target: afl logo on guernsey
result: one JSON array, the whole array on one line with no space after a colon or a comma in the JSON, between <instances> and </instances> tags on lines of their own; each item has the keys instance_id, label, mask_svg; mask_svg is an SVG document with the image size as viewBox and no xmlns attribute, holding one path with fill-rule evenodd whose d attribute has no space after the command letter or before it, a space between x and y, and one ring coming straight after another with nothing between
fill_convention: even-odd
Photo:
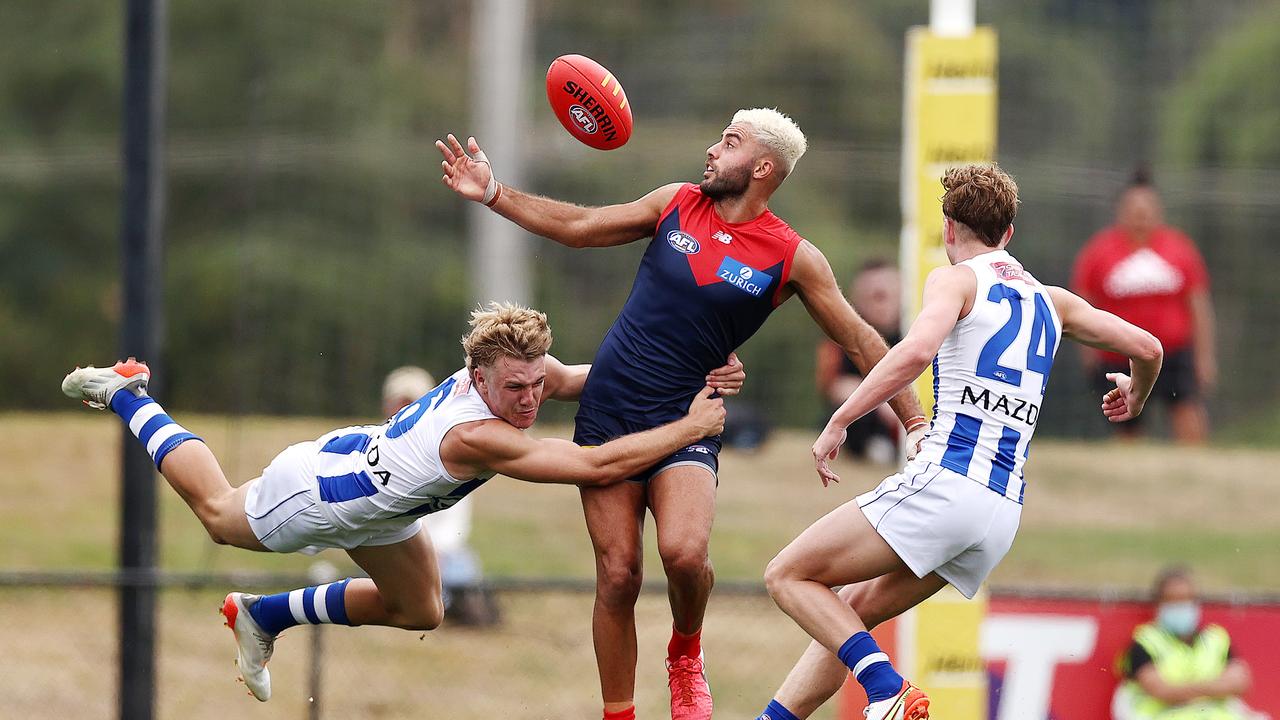
<instances>
[{"instance_id":1,"label":"afl logo on guernsey","mask_svg":"<svg viewBox=\"0 0 1280 720\"><path fill-rule=\"evenodd\" d=\"M680 252L688 255L697 254L700 249L700 245L698 241L690 235L679 230L673 230L666 235L667 241L671 247Z\"/></svg>"},{"instance_id":2,"label":"afl logo on guernsey","mask_svg":"<svg viewBox=\"0 0 1280 720\"><path fill-rule=\"evenodd\" d=\"M574 105L569 108L568 114L586 134L595 134L598 128L596 121L586 109L581 105Z\"/></svg>"},{"instance_id":3,"label":"afl logo on guernsey","mask_svg":"<svg viewBox=\"0 0 1280 720\"><path fill-rule=\"evenodd\" d=\"M772 284L773 277L759 270L754 269L726 256L719 267L716 274L718 278L753 296L758 297Z\"/></svg>"}]
</instances>

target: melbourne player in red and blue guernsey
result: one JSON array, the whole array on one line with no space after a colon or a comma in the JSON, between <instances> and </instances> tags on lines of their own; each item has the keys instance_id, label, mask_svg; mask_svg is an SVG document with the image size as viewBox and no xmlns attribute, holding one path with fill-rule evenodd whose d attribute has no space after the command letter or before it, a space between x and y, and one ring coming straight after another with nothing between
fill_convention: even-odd
<instances>
[{"instance_id":1,"label":"melbourne player in red and blue guernsey","mask_svg":"<svg viewBox=\"0 0 1280 720\"><path fill-rule=\"evenodd\" d=\"M583 207L521 192L498 182L484 153L472 137L465 150L453 135L436 144L443 156L444 183L464 198L483 203L531 232L571 247L613 247L651 236L630 296L598 351L580 401L574 440L588 446L677 417L706 381L706 375L756 332L776 307L797 294L813 318L865 373L887 350L884 340L847 303L823 254L767 209L768 201L805 151L806 140L794 121L774 109L740 110L708 152L701 184L668 183L633 202L605 207ZM643 521L646 506L653 512L673 615L673 630L667 657L672 715L677 720L710 718L712 702L703 667L700 631L714 576L707 552L717 485L719 439L710 438L680 450L632 479L636 481L581 494L596 558L597 584L593 631L606 719L634 718L636 646L634 607L641 586ZM906 389L890 403L908 429L908 447L914 449L926 426L913 393Z\"/></svg>"}]
</instances>

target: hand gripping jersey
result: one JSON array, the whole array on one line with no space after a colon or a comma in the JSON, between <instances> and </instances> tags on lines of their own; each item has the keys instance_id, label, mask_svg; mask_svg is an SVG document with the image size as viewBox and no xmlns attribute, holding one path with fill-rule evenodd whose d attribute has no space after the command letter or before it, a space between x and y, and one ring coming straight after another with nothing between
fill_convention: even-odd
<instances>
[{"instance_id":1,"label":"hand gripping jersey","mask_svg":"<svg viewBox=\"0 0 1280 720\"><path fill-rule=\"evenodd\" d=\"M1003 250L988 252L960 263L971 268L977 276L977 292L971 312L956 324L933 361L935 406L933 421L917 458L947 468L989 487L992 491L1021 503L1024 495L1023 469L1061 333L1061 323L1046 289L1011 256Z\"/></svg>"},{"instance_id":2,"label":"hand gripping jersey","mask_svg":"<svg viewBox=\"0 0 1280 720\"><path fill-rule=\"evenodd\" d=\"M781 289L789 281L792 259L802 238L769 210L745 223L728 223L719 218L712 202L693 183L682 186L662 214L640 265L628 300L599 347L579 405L652 426L682 417L693 396L704 386L707 372L725 364L729 354L752 336L781 301Z\"/></svg>"},{"instance_id":3,"label":"hand gripping jersey","mask_svg":"<svg viewBox=\"0 0 1280 720\"><path fill-rule=\"evenodd\" d=\"M448 431L459 424L495 418L472 384L467 369L459 370L419 400L407 406L382 425L355 426L332 431L315 441L314 473L320 501L317 508L338 527L356 528L386 521L411 522L420 516L451 507L494 475L490 472L474 478L454 478L448 473L440 456L440 444Z\"/></svg>"}]
</instances>

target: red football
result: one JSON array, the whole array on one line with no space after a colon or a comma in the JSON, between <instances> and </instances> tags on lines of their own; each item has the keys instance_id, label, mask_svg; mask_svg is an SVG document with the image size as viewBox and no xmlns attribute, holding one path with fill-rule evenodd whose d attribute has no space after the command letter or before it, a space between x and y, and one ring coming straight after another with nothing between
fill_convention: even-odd
<instances>
[{"instance_id":1,"label":"red football","mask_svg":"<svg viewBox=\"0 0 1280 720\"><path fill-rule=\"evenodd\" d=\"M625 92L616 78L598 63L582 55L571 54L556 58L549 67L546 80L547 96L554 113L564 127L577 139L591 147L604 150L611 150L622 146L630 139L633 121Z\"/></svg>"}]
</instances>

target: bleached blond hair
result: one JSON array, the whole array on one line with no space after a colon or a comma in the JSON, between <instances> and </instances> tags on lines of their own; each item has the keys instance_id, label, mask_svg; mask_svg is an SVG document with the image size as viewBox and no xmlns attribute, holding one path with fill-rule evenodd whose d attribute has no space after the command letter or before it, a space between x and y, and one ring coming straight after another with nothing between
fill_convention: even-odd
<instances>
[{"instance_id":1,"label":"bleached blond hair","mask_svg":"<svg viewBox=\"0 0 1280 720\"><path fill-rule=\"evenodd\" d=\"M734 115L731 122L749 125L753 131L753 136L772 151L781 163L784 177L792 171L796 163L807 150L807 139L793 119L774 108L739 109Z\"/></svg>"},{"instance_id":2,"label":"bleached blond hair","mask_svg":"<svg viewBox=\"0 0 1280 720\"><path fill-rule=\"evenodd\" d=\"M471 330L461 341L466 357L466 366L469 370L479 367L492 367L500 357L509 357L522 360L534 360L547 354L552 342L552 334L544 313L514 304L493 302L472 312L470 322Z\"/></svg>"}]
</instances>

